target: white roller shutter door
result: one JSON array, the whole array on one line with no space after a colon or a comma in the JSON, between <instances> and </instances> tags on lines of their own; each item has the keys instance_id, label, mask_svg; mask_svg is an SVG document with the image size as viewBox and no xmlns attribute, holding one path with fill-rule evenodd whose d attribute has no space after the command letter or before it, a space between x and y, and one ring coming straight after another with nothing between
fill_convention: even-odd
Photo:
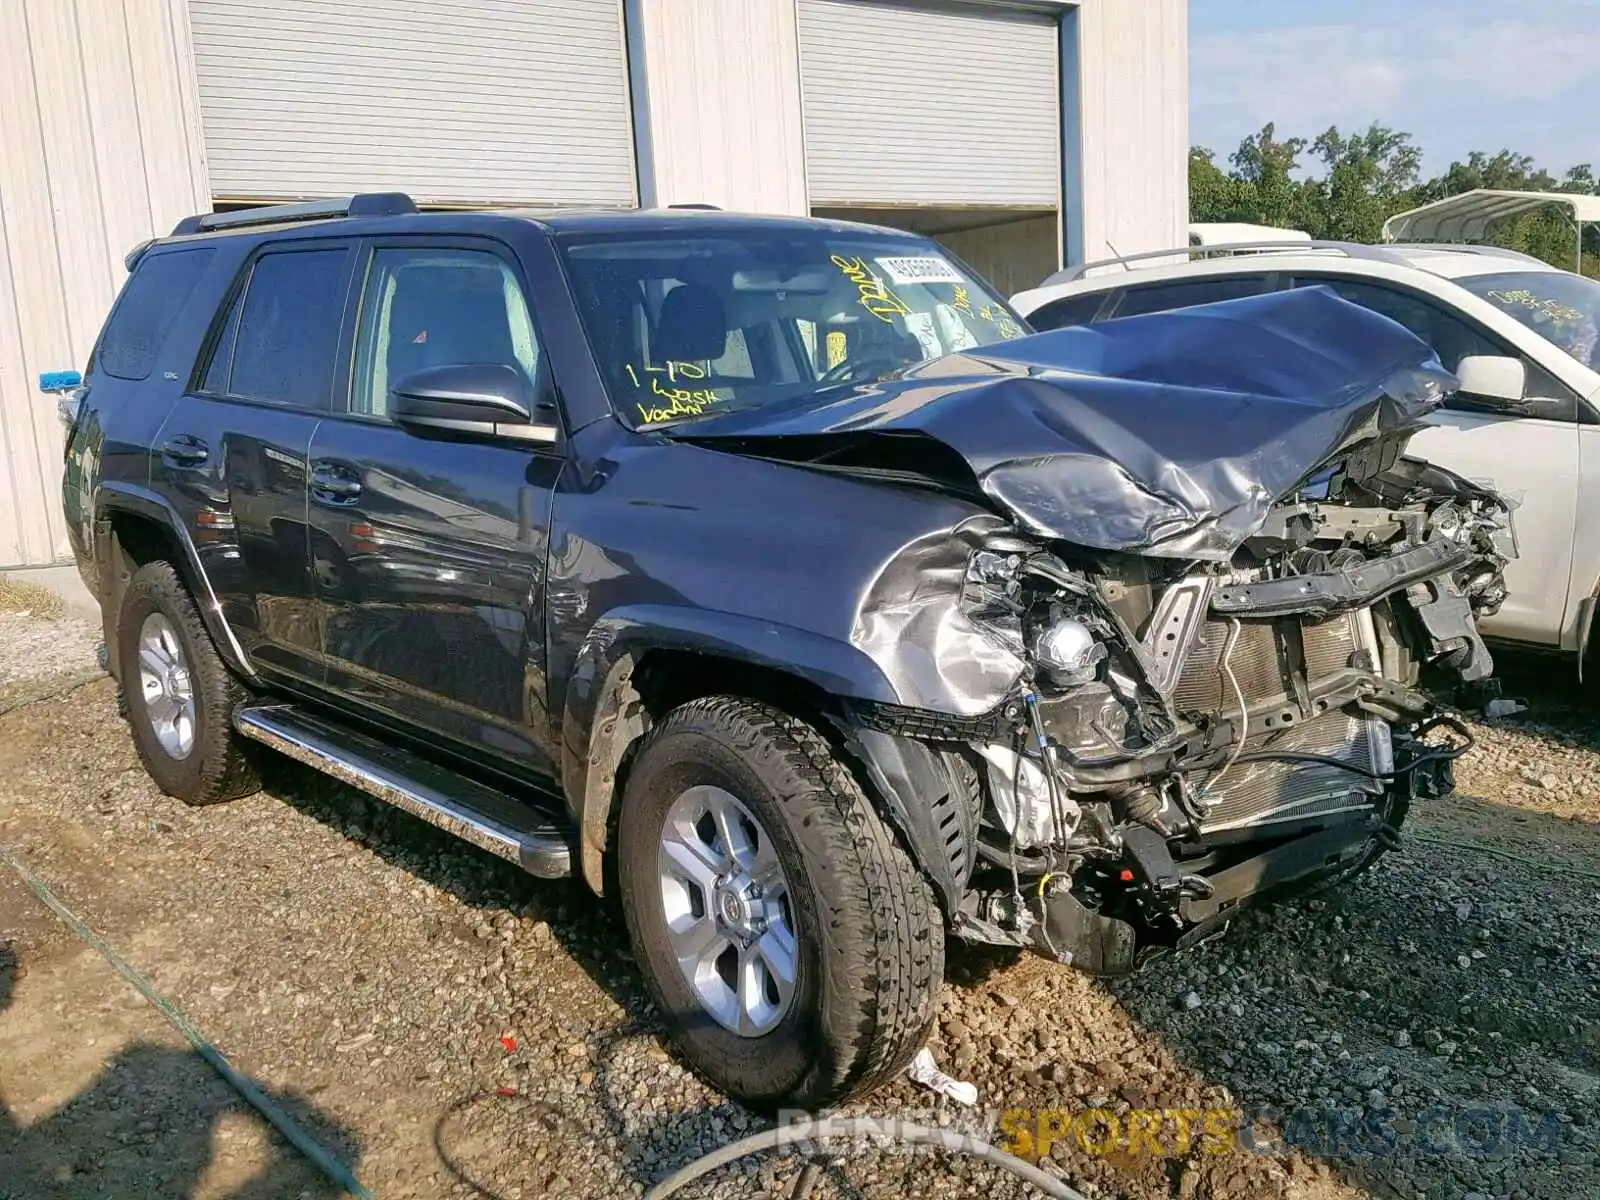
<instances>
[{"instance_id":1,"label":"white roller shutter door","mask_svg":"<svg viewBox=\"0 0 1600 1200\"><path fill-rule=\"evenodd\" d=\"M800 0L800 74L805 102L805 158L812 205L1001 205L1055 208L1061 188L1061 93L1058 24L1049 15L989 6L849 0Z\"/></svg>"},{"instance_id":2,"label":"white roller shutter door","mask_svg":"<svg viewBox=\"0 0 1600 1200\"><path fill-rule=\"evenodd\" d=\"M1057 19L1050 15L995 6L855 0L799 0L807 171L811 205L903 205L1057 207L1060 187L1060 57Z\"/></svg>"},{"instance_id":3,"label":"white roller shutter door","mask_svg":"<svg viewBox=\"0 0 1600 1200\"><path fill-rule=\"evenodd\" d=\"M418 202L630 206L635 201L635 176L621 1L608 0L189 0L208 170L214 196L241 199L287 199L392 190L409 192Z\"/></svg>"}]
</instances>

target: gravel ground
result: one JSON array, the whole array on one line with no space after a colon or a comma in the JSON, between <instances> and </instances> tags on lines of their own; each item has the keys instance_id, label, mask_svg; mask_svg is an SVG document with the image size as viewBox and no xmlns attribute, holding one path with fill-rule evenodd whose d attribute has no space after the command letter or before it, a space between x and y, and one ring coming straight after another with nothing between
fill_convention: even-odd
<instances>
[{"instance_id":1,"label":"gravel ground","mask_svg":"<svg viewBox=\"0 0 1600 1200\"><path fill-rule=\"evenodd\" d=\"M1600 1087L1600 881L1548 869L1600 864L1600 727L1583 697L1544 688L1525 715L1475 725L1480 747L1460 765L1461 795L1415 814L1417 835L1487 844L1530 863L1416 841L1340 892L1246 915L1227 937L1108 985L1033 958L953 947L933 1048L943 1066L979 1087L979 1116L900 1081L850 1111L971 1125L995 1137L1099 1108L1127 1121L1145 1110L1229 1110L1256 1117L1261 1155L1199 1137L1180 1148L1172 1122L1141 1152L1088 1153L1071 1134L1053 1141L1045 1160L1092 1197L1568 1197L1600 1194L1594 1111ZM574 884L539 882L420 823L284 761L272 764L266 793L226 806L190 810L154 791L137 763L107 680L0 715L0 845L8 845L183 1009L214 1042L385 1197L634 1196L680 1163L766 1123L697 1083L665 1053L616 912ZM0 1176L0 1196L328 1195L295 1154L217 1089L151 1013L0 869L0 1161L23 1164L20 1180ZM815 1196L1032 1195L989 1169L940 1156L860 1149L834 1159ZM73 625L0 617L0 679L26 675L31 690L80 670L91 642ZM722 1173L690 1196L786 1195L799 1160L763 1157ZM1534 663L1511 689L1541 682L1550 669ZM1518 1119L1541 1141L1511 1137Z\"/></svg>"},{"instance_id":2,"label":"gravel ground","mask_svg":"<svg viewBox=\"0 0 1600 1200\"><path fill-rule=\"evenodd\" d=\"M41 618L31 609L0 591L0 713L11 705L32 697L40 687L67 676L82 675L97 669L95 650L101 638L100 628L86 621L67 617ZM16 606L6 603L11 598Z\"/></svg>"}]
</instances>

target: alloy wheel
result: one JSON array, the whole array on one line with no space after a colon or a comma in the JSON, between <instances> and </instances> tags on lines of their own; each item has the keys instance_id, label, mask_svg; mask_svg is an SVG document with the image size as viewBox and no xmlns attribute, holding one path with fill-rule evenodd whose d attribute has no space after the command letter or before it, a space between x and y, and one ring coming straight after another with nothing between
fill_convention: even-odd
<instances>
[{"instance_id":1,"label":"alloy wheel","mask_svg":"<svg viewBox=\"0 0 1600 1200\"><path fill-rule=\"evenodd\" d=\"M140 628L138 651L140 685L149 724L163 750L174 760L185 760L193 750L197 709L190 669L182 644L168 618L158 611L146 616Z\"/></svg>"},{"instance_id":2,"label":"alloy wheel","mask_svg":"<svg viewBox=\"0 0 1600 1200\"><path fill-rule=\"evenodd\" d=\"M663 909L672 953L700 1004L715 1021L742 1037L760 1037L775 1028L788 1012L795 993L798 949L788 883L769 833L742 802L721 787L702 785L688 788L671 804L662 830L658 858Z\"/></svg>"}]
</instances>

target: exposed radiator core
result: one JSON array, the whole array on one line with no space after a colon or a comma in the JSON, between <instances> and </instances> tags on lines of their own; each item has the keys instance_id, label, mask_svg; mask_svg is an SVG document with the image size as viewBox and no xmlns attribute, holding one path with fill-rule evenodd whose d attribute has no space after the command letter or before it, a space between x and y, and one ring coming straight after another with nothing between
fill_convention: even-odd
<instances>
[{"instance_id":1,"label":"exposed radiator core","mask_svg":"<svg viewBox=\"0 0 1600 1200\"><path fill-rule=\"evenodd\" d=\"M1202 626L1190 648L1172 698L1177 711L1214 712L1236 708L1236 700L1219 664L1230 631L1227 622L1208 621ZM1286 692L1287 687L1273 623L1244 621L1230 659L1231 670L1249 703ZM1362 645L1357 614L1347 613L1319 623L1304 622L1301 627L1309 680L1314 681L1350 666L1351 657Z\"/></svg>"},{"instance_id":2,"label":"exposed radiator core","mask_svg":"<svg viewBox=\"0 0 1600 1200\"><path fill-rule=\"evenodd\" d=\"M1237 764L1207 797L1211 810L1201 826L1206 833L1367 808L1380 785L1348 771L1329 765L1283 762L1261 762ZM1273 750L1322 754L1378 772L1387 766L1387 753L1383 753L1387 730L1374 718L1353 716L1335 710L1266 737L1253 738L1245 747L1251 753Z\"/></svg>"},{"instance_id":3,"label":"exposed radiator core","mask_svg":"<svg viewBox=\"0 0 1600 1200\"><path fill-rule=\"evenodd\" d=\"M1245 753L1279 751L1321 754L1377 773L1389 768L1388 731L1379 720L1336 710L1297 721L1279 630L1270 622L1242 622L1228 663L1249 708L1257 712L1270 701L1283 704L1293 723L1249 739ZM1235 765L1206 797L1212 808L1202 827L1207 833L1367 808L1381 785L1335 766L1297 762L1263 762ZM1235 713L1239 705L1221 665L1231 626L1225 622L1207 621L1197 630L1172 695L1178 712ZM1352 666L1352 656L1369 645L1370 632L1365 630L1365 613L1344 613L1325 621L1300 623L1309 684Z\"/></svg>"}]
</instances>

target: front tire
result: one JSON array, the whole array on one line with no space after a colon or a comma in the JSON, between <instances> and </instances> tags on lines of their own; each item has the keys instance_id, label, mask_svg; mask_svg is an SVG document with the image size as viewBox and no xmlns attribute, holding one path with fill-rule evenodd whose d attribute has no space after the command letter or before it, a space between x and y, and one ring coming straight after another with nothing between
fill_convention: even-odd
<instances>
[{"instance_id":1,"label":"front tire","mask_svg":"<svg viewBox=\"0 0 1600 1200\"><path fill-rule=\"evenodd\" d=\"M247 744L231 727L232 711L247 696L217 653L187 588L170 563L156 560L138 569L129 582L118 618L119 678L127 717L142 764L162 791L190 805L205 805L249 795L261 787Z\"/></svg>"},{"instance_id":2,"label":"front tire","mask_svg":"<svg viewBox=\"0 0 1600 1200\"><path fill-rule=\"evenodd\" d=\"M925 1041L943 974L943 921L930 888L818 731L771 706L724 695L696 701L671 712L646 738L629 773L620 811L618 873L622 904L638 961L684 1060L713 1086L760 1109L789 1103L812 1111L871 1089L901 1070Z\"/></svg>"}]
</instances>

